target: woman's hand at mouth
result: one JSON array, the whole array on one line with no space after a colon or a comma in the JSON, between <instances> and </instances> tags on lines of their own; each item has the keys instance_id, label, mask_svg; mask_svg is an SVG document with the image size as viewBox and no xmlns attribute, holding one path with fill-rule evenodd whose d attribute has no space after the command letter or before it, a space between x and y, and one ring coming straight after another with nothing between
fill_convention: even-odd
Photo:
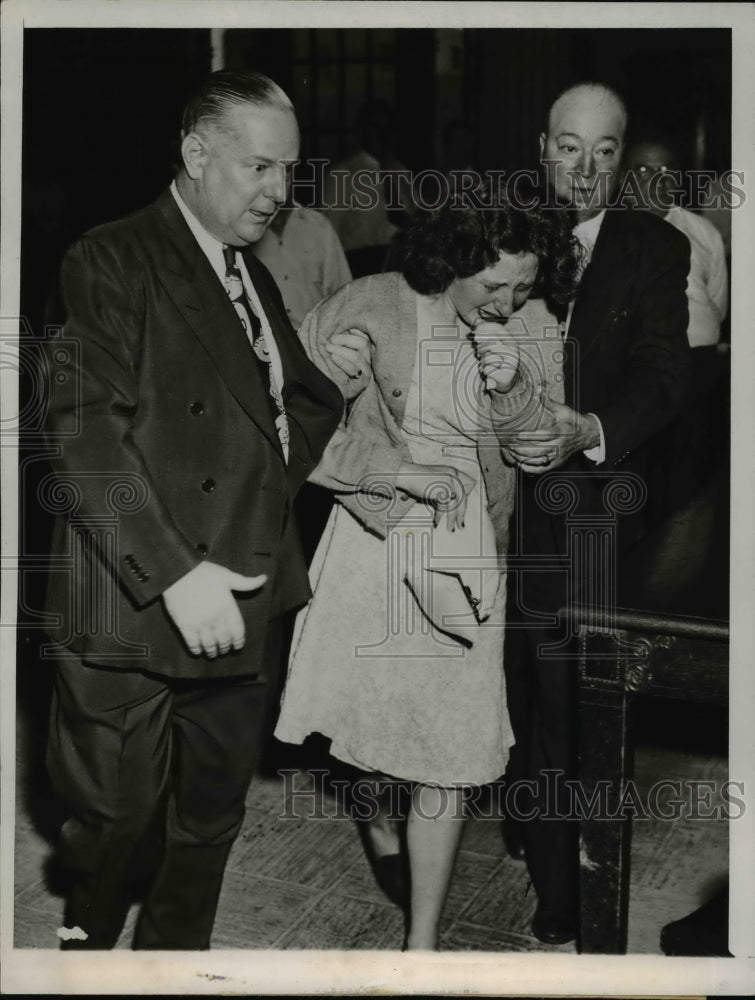
<instances>
[{"instance_id":1,"label":"woman's hand at mouth","mask_svg":"<svg viewBox=\"0 0 755 1000\"><path fill-rule=\"evenodd\" d=\"M487 320L476 325L471 332L480 371L488 391L502 393L509 390L517 374L520 359L518 345L513 338L507 337L502 322Z\"/></svg>"}]
</instances>

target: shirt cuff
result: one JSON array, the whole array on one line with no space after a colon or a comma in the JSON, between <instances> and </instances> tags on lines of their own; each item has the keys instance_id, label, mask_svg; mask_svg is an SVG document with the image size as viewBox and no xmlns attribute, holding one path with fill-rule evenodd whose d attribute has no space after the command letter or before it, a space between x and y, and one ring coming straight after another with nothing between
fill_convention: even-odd
<instances>
[{"instance_id":1,"label":"shirt cuff","mask_svg":"<svg viewBox=\"0 0 755 1000\"><path fill-rule=\"evenodd\" d=\"M605 441L602 423L595 413L588 413L587 415L592 416L595 420L598 426L600 440L599 444L590 449L584 450L583 454L590 460L597 464L601 464L605 462Z\"/></svg>"}]
</instances>

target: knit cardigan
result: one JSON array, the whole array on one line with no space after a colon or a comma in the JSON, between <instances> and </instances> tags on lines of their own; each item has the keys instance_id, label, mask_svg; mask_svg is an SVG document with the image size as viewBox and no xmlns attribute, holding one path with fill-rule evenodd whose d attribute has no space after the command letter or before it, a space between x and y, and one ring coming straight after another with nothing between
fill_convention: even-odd
<instances>
[{"instance_id":1,"label":"knit cardigan","mask_svg":"<svg viewBox=\"0 0 755 1000\"><path fill-rule=\"evenodd\" d=\"M385 539L389 524L394 524L418 502L401 489L399 469L403 461L413 461L401 431L417 350L417 295L398 272L367 276L348 284L318 304L305 318L299 333L310 359L344 390L349 378L334 364L325 348L331 335L356 327L369 337L373 378L350 406L309 480L336 492L338 501L367 529ZM484 393L484 410L480 413L477 452L487 492L489 512L495 529L498 555L503 559L508 548L509 522L514 500L515 470L505 462L500 448L508 432L536 427L542 411L542 389L547 385L558 394L557 351L542 351L543 331L553 319L540 303L531 305L529 318L514 326L517 341L525 340L523 355L531 361L522 365L509 394L498 394L493 407L489 393Z\"/></svg>"}]
</instances>

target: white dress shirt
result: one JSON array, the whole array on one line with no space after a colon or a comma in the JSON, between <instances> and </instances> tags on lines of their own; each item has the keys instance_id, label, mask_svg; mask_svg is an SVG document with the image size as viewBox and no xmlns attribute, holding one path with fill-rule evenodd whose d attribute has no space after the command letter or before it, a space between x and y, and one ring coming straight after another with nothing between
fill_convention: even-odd
<instances>
[{"instance_id":1,"label":"white dress shirt","mask_svg":"<svg viewBox=\"0 0 755 1000\"><path fill-rule=\"evenodd\" d=\"M190 229L225 290L226 263L223 253L224 244L207 232L180 196L174 180L170 189L179 208ZM245 291L252 306L260 321L271 363L271 377L275 382L278 390L282 392L284 382L281 358L270 325L245 265L242 255L237 252L236 260L240 270Z\"/></svg>"},{"instance_id":2,"label":"white dress shirt","mask_svg":"<svg viewBox=\"0 0 755 1000\"><path fill-rule=\"evenodd\" d=\"M687 236L691 246L690 268L687 283L687 294L689 309L688 339L691 347L716 345L720 338L720 327L728 309L728 277L723 239L713 224L706 219L675 205L663 218Z\"/></svg>"},{"instance_id":3,"label":"white dress shirt","mask_svg":"<svg viewBox=\"0 0 755 1000\"><path fill-rule=\"evenodd\" d=\"M351 281L351 273L345 255L333 226L323 213L298 205L285 215L283 230L279 230L276 220L253 246L254 255L268 268L279 287L288 316L295 329L299 328L308 312L322 299Z\"/></svg>"}]
</instances>

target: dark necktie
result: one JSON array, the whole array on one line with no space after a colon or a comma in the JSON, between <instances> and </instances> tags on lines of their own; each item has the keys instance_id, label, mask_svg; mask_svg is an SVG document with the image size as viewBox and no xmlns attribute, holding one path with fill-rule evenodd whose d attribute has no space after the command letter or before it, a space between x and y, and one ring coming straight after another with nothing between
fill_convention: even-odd
<instances>
[{"instance_id":1,"label":"dark necktie","mask_svg":"<svg viewBox=\"0 0 755 1000\"><path fill-rule=\"evenodd\" d=\"M235 248L224 244L223 251L226 266L225 287L250 342L261 369L264 384L268 387L272 413L285 458L288 459L289 430L282 397L273 372L269 351L260 320L252 307L245 290L240 269L237 262Z\"/></svg>"}]
</instances>

